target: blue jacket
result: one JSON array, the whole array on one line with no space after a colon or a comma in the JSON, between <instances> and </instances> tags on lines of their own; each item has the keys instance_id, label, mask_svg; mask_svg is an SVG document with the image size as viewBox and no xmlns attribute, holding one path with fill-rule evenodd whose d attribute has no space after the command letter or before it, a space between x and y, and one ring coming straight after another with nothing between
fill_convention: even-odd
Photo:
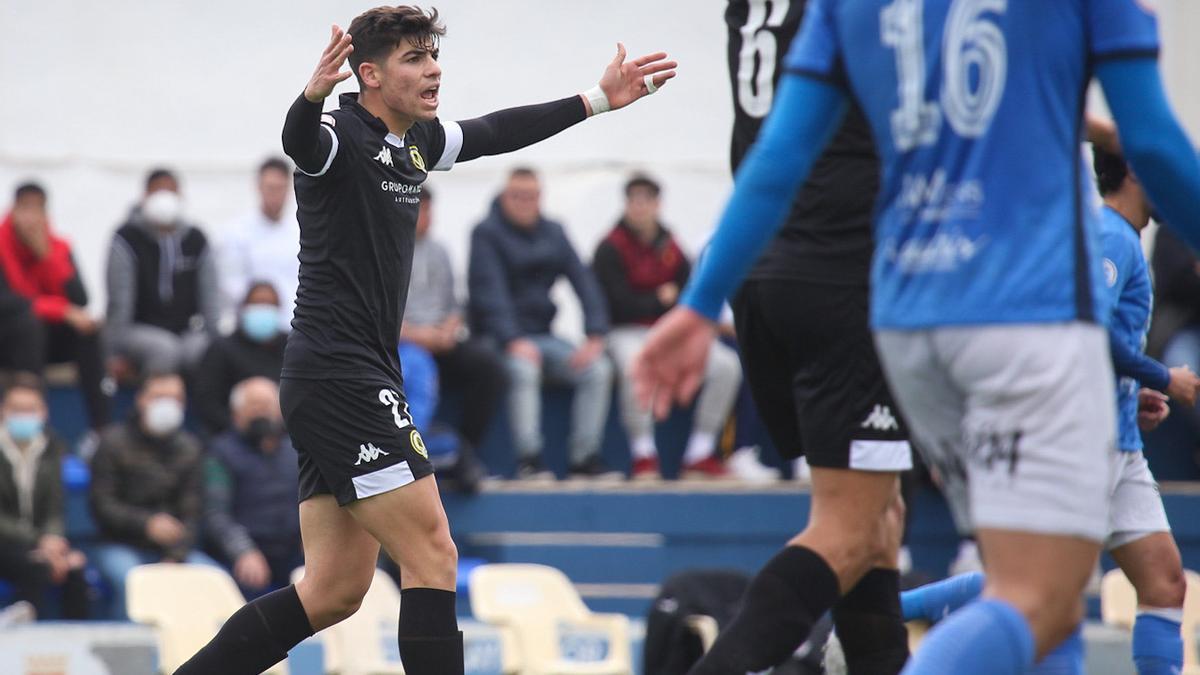
<instances>
[{"instance_id":1,"label":"blue jacket","mask_svg":"<svg viewBox=\"0 0 1200 675\"><path fill-rule=\"evenodd\" d=\"M232 561L245 552L254 548L278 550L292 542L299 549L299 521L296 503L298 488L298 457L286 433L281 438L280 448L270 454L250 445L237 431L230 430L213 438L209 444L206 477L205 523L208 533L226 557Z\"/></svg>"},{"instance_id":2,"label":"blue jacket","mask_svg":"<svg viewBox=\"0 0 1200 675\"><path fill-rule=\"evenodd\" d=\"M474 332L492 337L502 344L523 336L549 333L557 309L550 297L550 288L564 274L570 281L582 305L586 332L589 336L606 334L609 324L605 302L598 283L590 270L581 262L560 224L543 218L531 229L521 228L510 223L502 212L497 198L493 203L490 214L473 229L468 274L470 318Z\"/></svg>"}]
</instances>

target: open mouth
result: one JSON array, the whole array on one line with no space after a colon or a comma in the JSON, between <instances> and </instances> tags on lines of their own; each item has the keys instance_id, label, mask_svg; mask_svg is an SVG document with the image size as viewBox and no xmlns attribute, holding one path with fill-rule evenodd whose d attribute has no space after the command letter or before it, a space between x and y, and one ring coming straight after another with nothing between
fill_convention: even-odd
<instances>
[{"instance_id":1,"label":"open mouth","mask_svg":"<svg viewBox=\"0 0 1200 675\"><path fill-rule=\"evenodd\" d=\"M437 101L438 93L441 85L437 85L425 90L421 93L421 97L425 100L432 103Z\"/></svg>"}]
</instances>

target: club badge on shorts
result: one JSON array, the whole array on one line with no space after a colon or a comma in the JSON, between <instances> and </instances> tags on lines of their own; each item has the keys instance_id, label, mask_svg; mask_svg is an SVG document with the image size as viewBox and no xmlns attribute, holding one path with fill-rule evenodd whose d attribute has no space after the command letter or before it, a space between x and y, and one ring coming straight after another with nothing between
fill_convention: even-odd
<instances>
[{"instance_id":1,"label":"club badge on shorts","mask_svg":"<svg viewBox=\"0 0 1200 675\"><path fill-rule=\"evenodd\" d=\"M425 459L428 459L428 453L422 438L417 430L413 429L410 433L410 444L415 451Z\"/></svg>"}]
</instances>

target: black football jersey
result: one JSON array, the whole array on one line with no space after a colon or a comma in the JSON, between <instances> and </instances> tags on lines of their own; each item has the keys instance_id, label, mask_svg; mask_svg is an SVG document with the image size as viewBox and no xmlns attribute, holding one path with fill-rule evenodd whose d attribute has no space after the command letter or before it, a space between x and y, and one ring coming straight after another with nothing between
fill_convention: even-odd
<instances>
[{"instance_id":1,"label":"black football jersey","mask_svg":"<svg viewBox=\"0 0 1200 675\"><path fill-rule=\"evenodd\" d=\"M859 107L852 101L843 124L811 170L809 178L798 193L786 223L747 277L753 279L798 279L837 284L867 284L873 247L872 220L875 198L879 184L879 165L868 125ZM728 60L735 112L730 161L735 170L752 144L772 104L789 46L799 28L804 14L805 0L729 0L725 15L728 34Z\"/></svg>"}]
</instances>

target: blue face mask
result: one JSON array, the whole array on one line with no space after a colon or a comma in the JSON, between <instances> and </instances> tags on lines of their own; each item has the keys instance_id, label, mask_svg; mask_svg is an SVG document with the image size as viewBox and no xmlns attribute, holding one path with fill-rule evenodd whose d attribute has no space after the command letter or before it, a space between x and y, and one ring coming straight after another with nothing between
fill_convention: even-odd
<instances>
[{"instance_id":1,"label":"blue face mask","mask_svg":"<svg viewBox=\"0 0 1200 675\"><path fill-rule=\"evenodd\" d=\"M44 425L44 421L40 415L32 414L9 414L5 419L6 430L11 438L18 442L26 442L31 440L42 432Z\"/></svg>"},{"instance_id":2,"label":"blue face mask","mask_svg":"<svg viewBox=\"0 0 1200 675\"><path fill-rule=\"evenodd\" d=\"M240 325L243 332L255 342L266 342L279 335L279 309L276 305L264 304L248 304L242 310L240 316Z\"/></svg>"}]
</instances>

